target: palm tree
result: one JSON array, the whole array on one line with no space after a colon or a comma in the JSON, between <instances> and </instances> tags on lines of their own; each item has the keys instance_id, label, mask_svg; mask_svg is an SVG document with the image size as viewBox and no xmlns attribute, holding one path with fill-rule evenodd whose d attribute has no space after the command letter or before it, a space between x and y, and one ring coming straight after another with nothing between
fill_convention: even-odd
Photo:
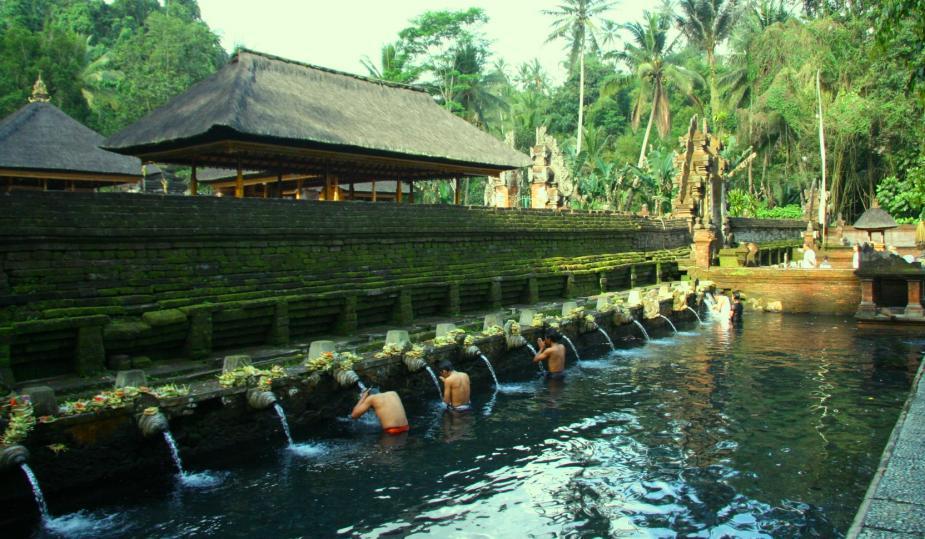
<instances>
[{"instance_id":1,"label":"palm tree","mask_svg":"<svg viewBox=\"0 0 925 539\"><path fill-rule=\"evenodd\" d=\"M420 74L421 70L411 65L409 55L401 50L396 44L391 43L383 46L380 53L380 66L376 66L367 56L361 62L367 70L370 76L382 80L409 84L414 82Z\"/></svg>"},{"instance_id":2,"label":"palm tree","mask_svg":"<svg viewBox=\"0 0 925 539\"><path fill-rule=\"evenodd\" d=\"M596 19L604 12L614 6L614 2L610 0L566 0L554 10L544 10L543 14L550 15L556 18L553 23L551 32L546 41L547 43L561 38L567 40L569 51L569 67L573 70L577 59L579 66L579 102L576 153L580 153L582 140L584 97L584 67L585 53L589 50L595 51L599 49L597 35L597 24Z\"/></svg>"},{"instance_id":3,"label":"palm tree","mask_svg":"<svg viewBox=\"0 0 925 539\"><path fill-rule=\"evenodd\" d=\"M737 16L738 0L681 0L680 5L681 14L676 17L677 24L690 43L702 49L706 52L709 69L710 87L710 100L711 114L715 122L720 110L719 94L717 86L716 47L730 36L735 24Z\"/></svg>"},{"instance_id":4,"label":"palm tree","mask_svg":"<svg viewBox=\"0 0 925 539\"><path fill-rule=\"evenodd\" d=\"M636 75L640 84L640 89L634 108L631 121L632 128L637 130L645 106L651 101L648 121L637 166L642 167L645 161L645 155L653 124L657 127L660 136L664 137L669 131L671 124L668 90L672 86L695 101L694 88L704 83L698 74L672 62L669 57L677 41L668 42L669 18L657 13L646 12L644 16L644 24L634 23L626 24L622 27L630 33L631 41L625 45L624 50L616 54L616 58L624 62Z\"/></svg>"}]
</instances>

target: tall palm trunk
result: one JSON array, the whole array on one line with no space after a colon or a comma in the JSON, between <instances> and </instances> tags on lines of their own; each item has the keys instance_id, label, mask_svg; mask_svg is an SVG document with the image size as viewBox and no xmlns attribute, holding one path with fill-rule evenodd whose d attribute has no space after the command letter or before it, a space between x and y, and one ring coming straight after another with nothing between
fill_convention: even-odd
<instances>
[{"instance_id":1,"label":"tall palm trunk","mask_svg":"<svg viewBox=\"0 0 925 539\"><path fill-rule=\"evenodd\" d=\"M709 68L709 75L711 116L715 124L719 111L719 93L717 84L716 65L715 51L711 46L706 49Z\"/></svg>"},{"instance_id":2,"label":"tall palm trunk","mask_svg":"<svg viewBox=\"0 0 925 539\"><path fill-rule=\"evenodd\" d=\"M641 168L645 162L646 147L647 148L656 111L656 107L661 89L659 84L656 84L653 94L652 104L649 118L643 141L637 166Z\"/></svg>"},{"instance_id":3,"label":"tall palm trunk","mask_svg":"<svg viewBox=\"0 0 925 539\"><path fill-rule=\"evenodd\" d=\"M581 152L582 143L583 121L584 89L585 68L584 65L584 49L582 44L580 55L580 70L579 93L578 125L577 134L576 155Z\"/></svg>"}]
</instances>

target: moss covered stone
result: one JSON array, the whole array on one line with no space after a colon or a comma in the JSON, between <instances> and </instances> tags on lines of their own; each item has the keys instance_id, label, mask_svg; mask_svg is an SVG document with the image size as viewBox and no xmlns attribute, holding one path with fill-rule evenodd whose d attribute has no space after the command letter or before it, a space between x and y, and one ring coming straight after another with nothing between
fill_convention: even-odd
<instances>
[{"instance_id":1,"label":"moss covered stone","mask_svg":"<svg viewBox=\"0 0 925 539\"><path fill-rule=\"evenodd\" d=\"M179 309L166 309L146 312L142 315L142 320L149 325L153 327L158 327L179 324L185 324L187 321L187 316Z\"/></svg>"},{"instance_id":2,"label":"moss covered stone","mask_svg":"<svg viewBox=\"0 0 925 539\"><path fill-rule=\"evenodd\" d=\"M87 326L78 328L77 333L75 356L75 371L82 376L89 376L97 373L103 370L105 366L105 350L104 346L102 326Z\"/></svg>"}]
</instances>

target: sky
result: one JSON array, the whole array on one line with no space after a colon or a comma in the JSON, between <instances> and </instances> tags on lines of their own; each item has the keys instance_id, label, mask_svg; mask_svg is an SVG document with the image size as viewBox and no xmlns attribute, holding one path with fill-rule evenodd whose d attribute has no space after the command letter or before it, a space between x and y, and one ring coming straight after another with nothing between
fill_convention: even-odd
<instances>
[{"instance_id":1,"label":"sky","mask_svg":"<svg viewBox=\"0 0 925 539\"><path fill-rule=\"evenodd\" d=\"M555 82L562 82L565 72L561 64L565 57L565 44L561 42L545 43L553 17L542 14L543 10L554 10L559 2L552 0L350 0L199 0L202 18L221 38L223 47L230 52L237 45L298 61L363 75L368 74L360 61L367 56L377 65L381 46L396 39L399 31L409 26L409 20L429 10L460 10L476 7L483 8L489 19L483 31L492 43L491 51L513 68L537 57ZM658 8L658 0L621 0L608 13L606 17L620 23L640 20L644 10Z\"/></svg>"}]
</instances>

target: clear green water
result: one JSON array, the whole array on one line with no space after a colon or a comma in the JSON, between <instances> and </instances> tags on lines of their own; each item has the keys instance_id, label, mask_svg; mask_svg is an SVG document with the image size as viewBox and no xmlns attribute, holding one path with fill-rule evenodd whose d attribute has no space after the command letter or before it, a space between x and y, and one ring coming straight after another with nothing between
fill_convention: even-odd
<instances>
[{"instance_id":1,"label":"clear green water","mask_svg":"<svg viewBox=\"0 0 925 539\"><path fill-rule=\"evenodd\" d=\"M860 333L851 319L753 314L739 330L715 325L681 328L683 333L570 367L568 381L558 386L536 379L524 353L524 369L499 373L503 387L496 395L486 384L473 391L478 413L461 418L444 415L434 402L408 401L413 429L405 441L381 438L374 424L337 421L322 432L292 431L301 451L286 450L283 443L208 464L221 483L204 489L178 485L171 490L100 501L87 508L81 500L48 500L54 514L85 507L83 513L57 518L51 527L65 533L97 536L212 537L450 536L455 537L615 536L620 537L826 537L844 535L861 500L906 395L923 342L890 335Z\"/></svg>"}]
</instances>

